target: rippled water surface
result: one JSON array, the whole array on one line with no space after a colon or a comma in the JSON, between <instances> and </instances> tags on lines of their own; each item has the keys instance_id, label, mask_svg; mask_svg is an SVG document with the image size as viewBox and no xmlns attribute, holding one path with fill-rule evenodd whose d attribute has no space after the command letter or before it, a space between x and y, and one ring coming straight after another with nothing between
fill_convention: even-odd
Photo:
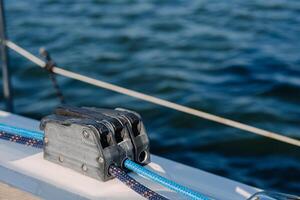
<instances>
[{"instance_id":1,"label":"rippled water surface","mask_svg":"<svg viewBox=\"0 0 300 200\"><path fill-rule=\"evenodd\" d=\"M8 30L8 34L11 39L36 54L40 46L45 46L51 53L58 65L77 72L182 104L300 139L300 2L296 0L255 0L251 1L237 0L218 1L212 0L191 0L185 1L171 0L153 1L147 0L99 1L17 0L6 0ZM204 120L71 80L59 77L59 82L69 104L104 107L124 107L136 110L142 114L151 139L151 149L153 153L205 170L259 187L271 190L300 194L300 149ZM15 96L15 104L17 113L38 119L47 114L59 103L46 73L12 52L11 63Z\"/></svg>"}]
</instances>

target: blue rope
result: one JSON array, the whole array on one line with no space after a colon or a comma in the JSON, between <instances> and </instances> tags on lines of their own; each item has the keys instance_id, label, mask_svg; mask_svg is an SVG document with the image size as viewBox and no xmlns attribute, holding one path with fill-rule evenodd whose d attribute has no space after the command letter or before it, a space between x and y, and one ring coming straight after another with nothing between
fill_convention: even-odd
<instances>
[{"instance_id":1,"label":"blue rope","mask_svg":"<svg viewBox=\"0 0 300 200\"><path fill-rule=\"evenodd\" d=\"M124 161L124 166L132 171L160 184L168 188L184 195L194 200L213 200L209 198L184 186L178 184L173 181L167 179L143 167L128 159Z\"/></svg>"},{"instance_id":2,"label":"blue rope","mask_svg":"<svg viewBox=\"0 0 300 200\"><path fill-rule=\"evenodd\" d=\"M38 140L31 138L26 137L14 134L13 134L6 132L0 130L0 139L2 139L17 143L38 148L43 148L43 140Z\"/></svg>"},{"instance_id":3,"label":"blue rope","mask_svg":"<svg viewBox=\"0 0 300 200\"><path fill-rule=\"evenodd\" d=\"M134 172L150 179L168 188L184 195L194 200L213 200L209 198L184 186L180 185L157 174L139 165L132 161L127 159L124 163L124 166L128 169ZM42 145L44 135L42 132L29 130L8 125L0 123L0 138L28 145L37 147L41 147ZM32 145L31 140L34 141Z\"/></svg>"},{"instance_id":4,"label":"blue rope","mask_svg":"<svg viewBox=\"0 0 300 200\"><path fill-rule=\"evenodd\" d=\"M32 138L38 140L43 140L44 135L43 132L36 131L30 130L25 129L12 126L5 124L0 123L0 131L5 132L12 134L19 134L17 135L22 136L28 138Z\"/></svg>"},{"instance_id":5,"label":"blue rope","mask_svg":"<svg viewBox=\"0 0 300 200\"><path fill-rule=\"evenodd\" d=\"M136 192L147 199L152 200L168 200L168 199L155 192L138 182L130 176L123 170L120 168L113 165L112 164L109 168L109 173L116 178Z\"/></svg>"},{"instance_id":6,"label":"blue rope","mask_svg":"<svg viewBox=\"0 0 300 200\"><path fill-rule=\"evenodd\" d=\"M43 148L43 135L45 135L41 132L29 130L12 126L0 123L0 139L2 139L21 144L28 146L39 148ZM127 175L124 170L123 170L113 165L109 167L109 171L111 175L115 177L128 186L133 190L142 196L150 200L168 200L168 199L155 192L138 182L134 179Z\"/></svg>"}]
</instances>

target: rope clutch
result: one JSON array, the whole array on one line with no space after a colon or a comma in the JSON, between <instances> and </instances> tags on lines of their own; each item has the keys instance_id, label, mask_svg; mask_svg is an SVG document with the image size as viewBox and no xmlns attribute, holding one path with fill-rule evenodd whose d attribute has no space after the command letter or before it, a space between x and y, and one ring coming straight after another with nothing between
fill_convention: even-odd
<instances>
[{"instance_id":1,"label":"rope clutch","mask_svg":"<svg viewBox=\"0 0 300 200\"><path fill-rule=\"evenodd\" d=\"M140 115L132 111L118 108L114 110L84 107L82 108L67 106L56 108L55 113L42 119L40 127L45 132L44 143L44 158L50 161L77 171L94 178L106 181L112 178L109 172L109 166L114 165L119 167L123 167L123 163L127 158L141 164L148 164L150 161L149 144L149 140Z\"/></svg>"}]
</instances>

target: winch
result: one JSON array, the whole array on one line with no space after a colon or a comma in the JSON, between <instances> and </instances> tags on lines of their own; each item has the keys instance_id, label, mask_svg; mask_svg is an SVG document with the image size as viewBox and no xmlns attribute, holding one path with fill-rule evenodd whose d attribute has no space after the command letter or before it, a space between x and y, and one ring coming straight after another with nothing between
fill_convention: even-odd
<instances>
[{"instance_id":1,"label":"winch","mask_svg":"<svg viewBox=\"0 0 300 200\"><path fill-rule=\"evenodd\" d=\"M121 108L111 109L103 109L87 107L83 107L61 106L56 109L53 114L43 118L39 127L44 131L44 159L72 169L99 180L106 181L112 178L108 171L111 164L122 168L124 160L129 159L143 165L150 163L149 140L145 128L140 115L135 112Z\"/></svg>"}]
</instances>

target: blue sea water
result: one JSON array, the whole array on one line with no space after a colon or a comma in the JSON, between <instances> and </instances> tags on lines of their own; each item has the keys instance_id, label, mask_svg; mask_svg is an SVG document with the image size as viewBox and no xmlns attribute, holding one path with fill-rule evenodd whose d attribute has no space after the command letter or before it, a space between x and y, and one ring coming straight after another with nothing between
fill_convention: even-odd
<instances>
[{"instance_id":1,"label":"blue sea water","mask_svg":"<svg viewBox=\"0 0 300 200\"><path fill-rule=\"evenodd\" d=\"M251 1L237 0L218 1L214 0L120 0L113 1L103 0L26 0L6 0L6 13L9 38L37 55L40 47L46 47L58 65L64 68L175 102L289 136L300 139L300 0L255 0ZM210 172L265 189L300 194L300 149L295 147L211 122L125 96L91 86L58 76L59 83L68 103L79 106L116 107L124 107L138 111L142 115L151 139L151 152ZM59 103L46 72L10 51L10 60L15 100L15 110L19 114L39 119L43 116L49 114Z\"/></svg>"}]
</instances>

